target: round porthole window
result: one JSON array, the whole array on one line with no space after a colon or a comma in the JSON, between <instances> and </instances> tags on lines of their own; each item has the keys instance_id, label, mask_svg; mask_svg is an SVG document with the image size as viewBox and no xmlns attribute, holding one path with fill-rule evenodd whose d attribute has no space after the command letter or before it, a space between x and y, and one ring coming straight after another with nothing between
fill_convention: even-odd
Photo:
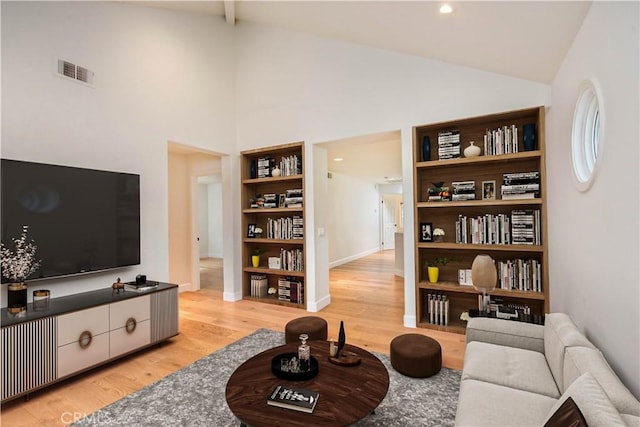
<instances>
[{"instance_id":1,"label":"round porthole window","mask_svg":"<svg viewBox=\"0 0 640 427\"><path fill-rule=\"evenodd\" d=\"M584 191L589 188L594 178L595 174L598 155L602 148L604 124L604 120L602 108L599 99L598 92L592 82L589 81L584 83L581 87L574 114L572 133L572 158L574 174L577 180L579 190Z\"/></svg>"}]
</instances>

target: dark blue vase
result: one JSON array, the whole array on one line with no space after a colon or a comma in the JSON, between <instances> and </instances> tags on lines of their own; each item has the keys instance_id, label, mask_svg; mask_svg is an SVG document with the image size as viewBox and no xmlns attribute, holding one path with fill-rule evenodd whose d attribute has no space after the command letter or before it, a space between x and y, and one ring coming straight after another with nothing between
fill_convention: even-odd
<instances>
[{"instance_id":1,"label":"dark blue vase","mask_svg":"<svg viewBox=\"0 0 640 427\"><path fill-rule=\"evenodd\" d=\"M422 145L422 161L429 161L430 159L430 139L428 135L423 136Z\"/></svg>"},{"instance_id":2,"label":"dark blue vase","mask_svg":"<svg viewBox=\"0 0 640 427\"><path fill-rule=\"evenodd\" d=\"M524 151L532 151L536 150L536 131L535 124L525 124L523 127L523 139Z\"/></svg>"}]
</instances>

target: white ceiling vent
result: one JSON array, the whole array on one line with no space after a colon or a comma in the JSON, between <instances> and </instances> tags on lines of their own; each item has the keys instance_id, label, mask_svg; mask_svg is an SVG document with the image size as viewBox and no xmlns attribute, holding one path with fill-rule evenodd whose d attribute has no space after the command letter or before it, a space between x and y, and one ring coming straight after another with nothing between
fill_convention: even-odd
<instances>
[{"instance_id":1,"label":"white ceiling vent","mask_svg":"<svg viewBox=\"0 0 640 427\"><path fill-rule=\"evenodd\" d=\"M75 64L68 61L59 59L58 62L57 71L59 75L72 79L79 82L85 83L92 86L93 84L94 73L90 70L84 67Z\"/></svg>"}]
</instances>

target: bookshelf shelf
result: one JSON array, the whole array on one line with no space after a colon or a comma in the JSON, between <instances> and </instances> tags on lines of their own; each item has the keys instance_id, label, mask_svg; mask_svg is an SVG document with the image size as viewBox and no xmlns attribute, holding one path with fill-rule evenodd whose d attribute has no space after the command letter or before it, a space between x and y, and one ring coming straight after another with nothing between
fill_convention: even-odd
<instances>
[{"instance_id":1,"label":"bookshelf shelf","mask_svg":"<svg viewBox=\"0 0 640 427\"><path fill-rule=\"evenodd\" d=\"M522 260L531 265L540 266L536 273L542 288L541 293L519 284L513 290L497 289L489 294L493 297L501 298L504 303L528 306L532 314L540 315L549 312L546 199L544 107L531 108L434 124L415 126L413 130L415 241L416 313L419 327L465 333L466 322L459 320L460 314L478 306L478 292L471 286L463 286L458 283L458 270L470 270L475 255L488 254L498 263ZM523 212L540 212L536 220L536 244L492 244L458 243L458 236L463 228L468 235L475 233L474 241L484 242L482 235L516 236L510 225L512 219ZM504 174L530 173L539 172L539 190L534 199L502 199L500 191ZM495 155L485 155L484 138L488 130L513 128L518 132L519 152ZM439 185L453 189L453 182L469 182L475 183L471 190L474 195L472 200L444 200L430 201L431 190ZM449 306L448 312L449 324L445 326L432 324L429 320L428 298L434 295L446 296ZM460 148L460 157L435 161L439 156L439 137L450 131L457 131ZM425 260L446 257L451 261L440 269L440 283L428 283ZM535 123L537 131L537 148L532 151L523 151L523 125ZM423 224L430 224L432 228L441 228L446 234L440 242L422 241L420 234ZM463 150L473 141L482 148L482 156L463 158ZM494 181L495 185L493 193L495 198L483 198L483 183ZM501 232L483 226L496 218L508 218L509 222L500 222ZM424 139L430 142L430 159L425 162L422 158ZM462 218L484 225L479 229L471 230L470 222L462 226ZM526 280L532 280L529 270Z\"/></svg>"},{"instance_id":2,"label":"bookshelf shelf","mask_svg":"<svg viewBox=\"0 0 640 427\"><path fill-rule=\"evenodd\" d=\"M241 152L241 199L243 236L242 241L242 256L243 298L273 304L306 309L306 301L303 290L299 291L298 303L277 298L283 288L282 296L289 297L284 286L290 286L286 282L296 282L295 286L304 288L306 274L304 270L295 270L275 269L267 267L269 258L279 258L283 266L284 262L301 263L304 267L305 259L304 218L304 176L302 167L304 148L303 142L292 143L245 151ZM267 287L279 290L275 297L271 296L265 297L252 295L252 278L266 279ZM261 237L249 237L249 225L263 229ZM259 267L252 267L252 254L257 250L261 251ZM281 176L272 176L272 170L277 166L280 170ZM264 206L258 203L256 208L256 200L263 200ZM289 197L298 197L296 203ZM301 205L289 207L289 203ZM267 207L269 200L273 207ZM303 238L289 238L293 235ZM301 193L289 194L298 190ZM295 284L290 284L292 290Z\"/></svg>"}]
</instances>

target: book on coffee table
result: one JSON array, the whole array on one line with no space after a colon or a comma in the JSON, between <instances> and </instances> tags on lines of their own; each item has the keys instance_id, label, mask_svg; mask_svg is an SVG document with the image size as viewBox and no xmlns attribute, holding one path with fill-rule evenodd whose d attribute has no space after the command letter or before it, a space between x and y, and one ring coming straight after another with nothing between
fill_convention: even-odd
<instances>
[{"instance_id":1,"label":"book on coffee table","mask_svg":"<svg viewBox=\"0 0 640 427\"><path fill-rule=\"evenodd\" d=\"M280 407L308 413L312 413L319 397L319 393L315 391L304 389L280 385L277 385L267 400L268 405Z\"/></svg>"}]
</instances>

